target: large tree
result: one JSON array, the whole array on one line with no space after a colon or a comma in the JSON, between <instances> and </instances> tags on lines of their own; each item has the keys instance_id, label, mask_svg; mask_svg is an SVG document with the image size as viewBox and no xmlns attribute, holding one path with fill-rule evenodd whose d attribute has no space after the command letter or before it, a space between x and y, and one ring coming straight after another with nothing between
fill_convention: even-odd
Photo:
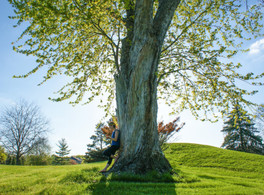
<instances>
[{"instance_id":1,"label":"large tree","mask_svg":"<svg viewBox=\"0 0 264 195\"><path fill-rule=\"evenodd\" d=\"M20 101L20 102L14 105L11 105L5 108L0 114L0 141L3 145L9 154L16 156L16 163L20 165L20 160L23 155L28 154L34 150L46 140L46 135L49 130L49 122L43 115L40 110L40 108L32 103L29 103L23 100Z\"/></svg>"},{"instance_id":2,"label":"large tree","mask_svg":"<svg viewBox=\"0 0 264 195\"><path fill-rule=\"evenodd\" d=\"M168 104L172 104L175 111L179 112L185 109L190 109L196 117L201 116L200 111L204 111L205 115L215 109L223 114L227 113L235 99L242 103L249 104L244 95L256 93L238 88L234 83L236 79L249 81L255 78L253 74L241 75L236 70L242 65L229 62L223 63L219 58L230 58L237 53L242 40L247 39L252 35L256 37L260 35L262 16L262 9L251 1L248 7L243 0L120 0L113 1L105 0L26 0L8 0L14 6L16 15L10 18L18 19L18 25L25 21L28 26L19 39L14 49L20 53L36 56L37 66L27 74L19 77L26 77L42 68L47 68L47 73L44 77L43 83L56 75L63 74L74 79L60 89L56 101L60 101L71 98L71 103L76 104L83 100L89 104L97 95L103 96L108 95L106 106L107 111L115 98L116 102L116 113L121 131L122 154L112 171L129 171L137 173L143 173L153 169L162 172L170 170L171 166L164 156L158 143L157 122L158 98L164 99Z\"/></svg>"}]
</instances>

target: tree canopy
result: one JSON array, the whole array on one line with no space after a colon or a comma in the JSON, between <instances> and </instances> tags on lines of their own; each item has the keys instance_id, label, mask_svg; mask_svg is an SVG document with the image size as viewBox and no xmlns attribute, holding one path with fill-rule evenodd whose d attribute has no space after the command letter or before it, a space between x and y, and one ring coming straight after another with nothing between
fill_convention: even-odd
<instances>
[{"instance_id":1,"label":"tree canopy","mask_svg":"<svg viewBox=\"0 0 264 195\"><path fill-rule=\"evenodd\" d=\"M14 45L14 49L19 53L36 56L37 67L26 74L17 77L26 77L45 67L47 72L41 84L57 75L66 75L73 79L58 91L58 97L52 98L55 102L70 99L72 104L83 102L89 103L97 96L103 97L108 94L105 110L109 110L115 96L115 87L114 76L119 75L123 72L130 73L128 66L119 66L125 64L128 56L127 51L120 48L132 45L135 28L136 6L140 6L141 1L129 0L118 0L114 1L100 0L87 1L83 0L67 0L61 1L39 0L9 0L15 9L15 15L10 18L18 20L17 25L24 23L28 26ZM240 63L236 64L224 58L230 59L239 52L244 41L263 35L261 31L263 27L263 11L257 1L246 2L241 0L182 0L177 8L163 42L161 56L156 74L158 78L158 98L163 99L173 108L175 113L189 108L196 117L202 117L199 112L204 111L204 119L212 111L218 111L223 114L227 114L236 100L245 104L252 104L245 98L257 92L243 89L236 86L236 80L246 81L254 85L262 85L263 83L254 81L261 78L264 74L256 75L250 73L243 75L237 71L242 66ZM162 25L161 20L170 9L173 1L157 0L147 2L153 4L151 11L153 16L151 33L158 33ZM145 25L143 19L140 24Z\"/></svg>"}]
</instances>

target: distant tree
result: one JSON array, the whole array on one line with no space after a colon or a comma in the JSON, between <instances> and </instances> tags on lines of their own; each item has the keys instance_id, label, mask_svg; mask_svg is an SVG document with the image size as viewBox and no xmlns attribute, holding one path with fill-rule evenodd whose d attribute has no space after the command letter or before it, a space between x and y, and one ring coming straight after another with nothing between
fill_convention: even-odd
<instances>
[{"instance_id":1,"label":"distant tree","mask_svg":"<svg viewBox=\"0 0 264 195\"><path fill-rule=\"evenodd\" d=\"M50 154L51 150L51 145L50 147L48 139L47 137L43 137L35 147L31 150L29 154L32 155L37 155Z\"/></svg>"},{"instance_id":2,"label":"distant tree","mask_svg":"<svg viewBox=\"0 0 264 195\"><path fill-rule=\"evenodd\" d=\"M264 139L264 104L263 104L259 105L259 106L256 113L256 119L257 127L261 134L263 139Z\"/></svg>"},{"instance_id":3,"label":"distant tree","mask_svg":"<svg viewBox=\"0 0 264 195\"><path fill-rule=\"evenodd\" d=\"M71 150L67 148L69 147L65 139L66 138L62 138L58 143L60 144L56 145L59 147L59 151L56 152L57 155L61 157L64 157L69 154Z\"/></svg>"},{"instance_id":4,"label":"distant tree","mask_svg":"<svg viewBox=\"0 0 264 195\"><path fill-rule=\"evenodd\" d=\"M92 140L92 144L87 144L87 151L85 157L85 161L88 162L101 161L106 160L106 158L102 153L106 146L110 144L110 142L106 140L103 131L101 130L104 126L104 124L102 123L98 123L96 126L95 135L93 135L89 138Z\"/></svg>"},{"instance_id":5,"label":"distant tree","mask_svg":"<svg viewBox=\"0 0 264 195\"><path fill-rule=\"evenodd\" d=\"M51 165L52 163L52 157L50 155L46 154L41 154L43 155L32 155L26 156L25 165Z\"/></svg>"},{"instance_id":6,"label":"distant tree","mask_svg":"<svg viewBox=\"0 0 264 195\"><path fill-rule=\"evenodd\" d=\"M185 124L186 123L182 123L181 125L176 124L179 122L180 118L181 117L177 117L176 119L171 122L170 122L167 124L165 126L163 121L158 123L159 143L160 142L161 149L164 151L168 147L164 144L166 143L178 132L182 129Z\"/></svg>"},{"instance_id":7,"label":"distant tree","mask_svg":"<svg viewBox=\"0 0 264 195\"><path fill-rule=\"evenodd\" d=\"M59 156L56 156L55 161L56 164L60 164L62 165L67 164L68 160L66 157L70 152L72 150L68 149L69 147L65 139L66 138L62 138L62 139L58 141L58 145L57 146L59 147L59 151L54 152Z\"/></svg>"},{"instance_id":8,"label":"distant tree","mask_svg":"<svg viewBox=\"0 0 264 195\"><path fill-rule=\"evenodd\" d=\"M24 100L22 100L18 103L5 108L1 114L0 119L0 133L1 141L4 147L10 155L16 155L16 164L21 164L20 160L23 155L28 154L43 141L43 139L46 135L49 129L49 123L47 119L40 113L40 108L32 103L29 103Z\"/></svg>"},{"instance_id":9,"label":"distant tree","mask_svg":"<svg viewBox=\"0 0 264 195\"><path fill-rule=\"evenodd\" d=\"M16 163L16 159L15 155L9 154L8 152L6 160L6 165L15 165Z\"/></svg>"},{"instance_id":10,"label":"distant tree","mask_svg":"<svg viewBox=\"0 0 264 195\"><path fill-rule=\"evenodd\" d=\"M3 147L1 145L0 147L0 164L4 164L6 160L7 156L5 152Z\"/></svg>"},{"instance_id":11,"label":"distant tree","mask_svg":"<svg viewBox=\"0 0 264 195\"><path fill-rule=\"evenodd\" d=\"M264 145L263 145L261 136L257 135L259 132L255 127L255 125L252 118L248 115L249 114L238 105L237 104L228 116L227 115L227 119L224 123L224 127L221 131L225 134L224 142L222 145L223 148L234 150L252 153L263 154Z\"/></svg>"},{"instance_id":12,"label":"distant tree","mask_svg":"<svg viewBox=\"0 0 264 195\"><path fill-rule=\"evenodd\" d=\"M48 154L43 154L39 155L27 155L25 158L25 165L51 165L52 163L52 157Z\"/></svg>"},{"instance_id":13,"label":"distant tree","mask_svg":"<svg viewBox=\"0 0 264 195\"><path fill-rule=\"evenodd\" d=\"M25 164L30 165L50 165L52 160L50 154L51 150L51 146L48 143L48 139L46 138L42 138L42 139L36 147L26 156L26 160Z\"/></svg>"}]
</instances>

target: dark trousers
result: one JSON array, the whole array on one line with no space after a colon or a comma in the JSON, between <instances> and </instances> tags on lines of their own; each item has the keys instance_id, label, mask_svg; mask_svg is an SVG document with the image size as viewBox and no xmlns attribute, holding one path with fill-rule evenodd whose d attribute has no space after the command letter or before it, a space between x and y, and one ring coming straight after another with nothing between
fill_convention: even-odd
<instances>
[{"instance_id":1,"label":"dark trousers","mask_svg":"<svg viewBox=\"0 0 264 195\"><path fill-rule=\"evenodd\" d=\"M117 150L118 150L120 146L113 145L107 149L103 152L103 156L104 155L108 157L108 163L106 163L110 165L112 162L111 154L112 155L114 155Z\"/></svg>"}]
</instances>

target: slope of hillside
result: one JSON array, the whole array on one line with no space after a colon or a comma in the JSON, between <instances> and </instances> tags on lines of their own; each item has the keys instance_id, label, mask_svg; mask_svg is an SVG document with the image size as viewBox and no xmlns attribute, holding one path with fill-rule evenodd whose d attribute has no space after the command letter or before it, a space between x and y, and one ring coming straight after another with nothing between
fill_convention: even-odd
<instances>
[{"instance_id":1,"label":"slope of hillside","mask_svg":"<svg viewBox=\"0 0 264 195\"><path fill-rule=\"evenodd\" d=\"M260 155L223 149L211 146L210 146L196 144L178 143L175 144L169 144L169 148L165 151L165 155L173 166L173 167L181 165L192 167L204 167L221 168L230 170L250 172L264 172L264 156Z\"/></svg>"},{"instance_id":2,"label":"slope of hillside","mask_svg":"<svg viewBox=\"0 0 264 195\"><path fill-rule=\"evenodd\" d=\"M264 194L264 156L220 149L215 147L193 144L175 143L177 144L169 144L169 148L164 152L170 162L176 174L172 175L166 174L162 176L154 172L144 176L136 176L128 174L118 175L109 175L107 178L98 172L107 163L105 162L66 166L12 166L0 165L0 194L133 194L137 195L142 194L199 194L203 195L208 194L248 194L246 195Z\"/></svg>"}]
</instances>

